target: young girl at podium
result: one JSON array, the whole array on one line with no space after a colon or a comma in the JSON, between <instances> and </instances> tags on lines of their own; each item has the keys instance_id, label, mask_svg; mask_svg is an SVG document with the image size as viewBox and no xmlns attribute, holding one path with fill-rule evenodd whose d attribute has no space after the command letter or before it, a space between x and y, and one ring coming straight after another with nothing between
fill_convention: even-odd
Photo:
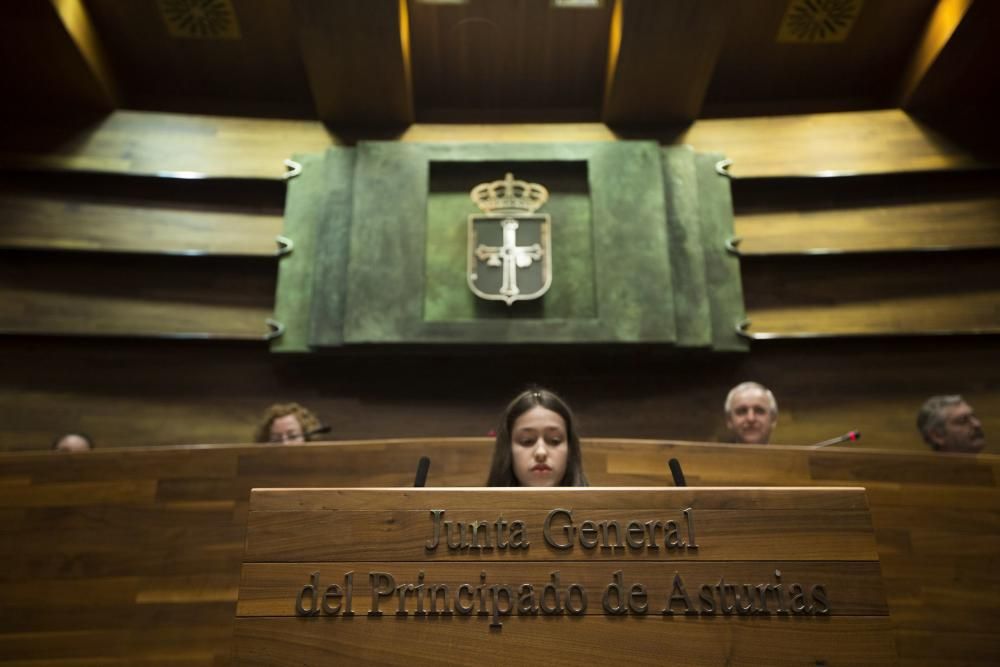
<instances>
[{"instance_id":1,"label":"young girl at podium","mask_svg":"<svg viewBox=\"0 0 1000 667\"><path fill-rule=\"evenodd\" d=\"M516 486L536 487L581 486L589 485L583 470L579 438L574 427L574 418L568 405L555 393L539 387L533 387L519 394L508 406L497 429L495 445L487 486L495 487Z\"/></svg>"}]
</instances>

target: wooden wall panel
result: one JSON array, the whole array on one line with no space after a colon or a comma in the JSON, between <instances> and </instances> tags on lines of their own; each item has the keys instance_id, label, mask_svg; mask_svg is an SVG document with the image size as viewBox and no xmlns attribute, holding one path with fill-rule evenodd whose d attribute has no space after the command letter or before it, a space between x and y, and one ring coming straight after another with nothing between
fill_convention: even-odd
<instances>
[{"instance_id":1,"label":"wooden wall panel","mask_svg":"<svg viewBox=\"0 0 1000 667\"><path fill-rule=\"evenodd\" d=\"M779 261L745 260L742 265L743 285L751 333L772 332L782 334L875 334L1000 332L1000 273L996 272L997 252L942 253L929 258L922 255L791 257Z\"/></svg>"},{"instance_id":2,"label":"wooden wall panel","mask_svg":"<svg viewBox=\"0 0 1000 667\"><path fill-rule=\"evenodd\" d=\"M900 251L957 248L995 248L1000 246L1000 197L981 196L973 198L925 203L873 205L834 209L777 211L737 215L734 226L736 235L742 239L738 249L745 255L788 253Z\"/></svg>"},{"instance_id":3,"label":"wooden wall panel","mask_svg":"<svg viewBox=\"0 0 1000 667\"><path fill-rule=\"evenodd\" d=\"M615 4L616 21L612 21L612 36L602 117L604 122L614 125L635 125L691 122L698 118L720 52L727 37L727 30L734 5L712 1L703 2L695 1L665 3L654 0L624 0Z\"/></svg>"},{"instance_id":4,"label":"wooden wall panel","mask_svg":"<svg viewBox=\"0 0 1000 667\"><path fill-rule=\"evenodd\" d=\"M16 664L41 659L53 664L225 664L229 661L250 489L267 484L282 487L408 485L420 455L432 458L430 486L470 485L483 476L491 453L486 437L274 446L191 447L96 451L84 454L0 453L0 581L5 591L0 607L5 622L0 637L0 662ZM691 485L866 486L893 632L904 665L993 664L999 642L992 602L1000 591L1000 581L989 565L999 556L1000 494L996 491L1000 459L989 455L976 456L748 446L591 439L584 442L585 467L594 485L669 485L666 459L679 458ZM862 617L844 633L886 632ZM132 489L126 493L95 495L97 489ZM253 635L252 623L242 623L235 631ZM405 499L389 494L381 501L403 503ZM889 657L868 654L877 665ZM642 504L643 493L637 488L634 502ZM515 618L503 630L515 632Z\"/></svg>"},{"instance_id":5,"label":"wooden wall panel","mask_svg":"<svg viewBox=\"0 0 1000 667\"><path fill-rule=\"evenodd\" d=\"M57 262L41 264L33 254L8 254L0 269L0 331L10 334L157 335L217 335L225 337L263 339L268 330L265 322L272 310L275 277L269 268L204 258L179 265L176 258L151 258L64 256Z\"/></svg>"},{"instance_id":6,"label":"wooden wall panel","mask_svg":"<svg viewBox=\"0 0 1000 667\"><path fill-rule=\"evenodd\" d=\"M200 210L187 210L153 206L143 202L130 204L81 201L68 198L54 200L48 196L0 194L0 215L5 221L0 228L0 248L38 249L181 254L219 254L275 256L277 247L274 237L282 232L281 213L266 215Z\"/></svg>"},{"instance_id":7,"label":"wooden wall panel","mask_svg":"<svg viewBox=\"0 0 1000 667\"><path fill-rule=\"evenodd\" d=\"M778 255L966 250L1000 247L1000 203L995 194L1000 188L1000 171L994 169L964 171L896 172L891 174L848 176L833 178L757 178L735 179L731 182L735 209L735 233L740 239L738 252L747 257ZM933 265L935 258L927 256L927 263Z\"/></svg>"},{"instance_id":8,"label":"wooden wall panel","mask_svg":"<svg viewBox=\"0 0 1000 667\"><path fill-rule=\"evenodd\" d=\"M466 3L435 3L409 2L414 100L419 120L432 123L474 119L495 122L505 119L549 117L554 120L598 119L607 54L610 1L595 9L559 10L544 0L515 0L503 3L474 0Z\"/></svg>"},{"instance_id":9,"label":"wooden wall panel","mask_svg":"<svg viewBox=\"0 0 1000 667\"><path fill-rule=\"evenodd\" d=\"M760 646L759 619L735 626L720 637L721 629L708 624L698 627L679 618L680 623L621 623L621 619L606 617L591 619L576 633L540 633L524 616L504 621L505 640L532 657L551 653L554 657L546 660L546 664L566 666L591 661L607 646L622 646L619 652L635 665L663 665L663 653L648 650L655 639L676 646L690 642L690 649L670 651L671 657L686 665L710 665L714 664L791 666L803 664L803 655L825 655L832 655L843 664L879 666L893 663L894 654L887 648L886 635L891 632L888 620L838 619L830 623L839 637L851 637L848 643L798 629L780 629L775 632L775 648L767 650L766 662L759 662L764 649ZM328 664L330 646L324 641L332 630L325 625L303 624L290 617L279 623L258 619L239 619L235 631L240 641L239 664L293 666L304 660L312 664ZM442 649L437 633L430 633L420 624L406 624L394 642L380 643L372 640L370 631L362 634L360 624L345 624L345 633L338 635L334 650L338 655L361 664L374 664L404 667L413 663L415 655L432 655ZM453 623L448 636L458 652L476 644L484 629L471 623ZM508 665L511 655L484 654L479 665ZM282 651L267 650L276 644L282 645ZM469 664L464 662L449 663L443 660L441 664ZM800 645L810 646L809 650L799 649Z\"/></svg>"},{"instance_id":10,"label":"wooden wall panel","mask_svg":"<svg viewBox=\"0 0 1000 667\"><path fill-rule=\"evenodd\" d=\"M962 392L982 417L990 451L996 451L1000 422L1000 390L995 371L1000 359L1000 344L993 338L794 341L754 343L749 356L679 358L656 350L592 350L587 357L566 349L512 351L499 366L487 351L443 350L356 357L344 354L292 358L270 355L263 344L244 344L39 339L0 337L5 364L0 380L0 449L45 449L57 434L82 428L104 446L118 446L248 442L260 413L272 402L295 400L308 406L333 428L331 438L483 435L494 428L503 405L530 381L549 386L564 395L576 412L583 436L718 440L726 437L721 405L729 388L752 378L773 388L781 408L773 442L805 445L859 429L864 438L853 446L922 451L926 448L915 429L916 410L930 394ZM470 392L473 369L489 367L491 381Z\"/></svg>"},{"instance_id":11,"label":"wooden wall panel","mask_svg":"<svg viewBox=\"0 0 1000 667\"><path fill-rule=\"evenodd\" d=\"M767 102L780 99L787 108L803 110L841 108L878 108L895 103L895 88L924 25L934 6L934 0L884 0L856 5L859 14L845 39L836 43L792 43L779 41L777 37L789 5L785 0L758 0L754 2L732 2L730 28L713 74L705 105L705 115L751 115L767 108Z\"/></svg>"},{"instance_id":12,"label":"wooden wall panel","mask_svg":"<svg viewBox=\"0 0 1000 667\"><path fill-rule=\"evenodd\" d=\"M316 114L321 121L351 126L404 126L413 121L413 103L406 5L398 0L351 0L334 3L312 0L295 0L291 5L294 16L296 42L309 83Z\"/></svg>"},{"instance_id":13,"label":"wooden wall panel","mask_svg":"<svg viewBox=\"0 0 1000 667\"><path fill-rule=\"evenodd\" d=\"M282 161L294 153L321 152L331 144L350 143L360 138L393 138L413 142L456 141L529 142L596 141L630 138L656 139L666 144L689 143L699 152L721 152L733 160L732 175L746 177L848 173L879 173L935 169L963 169L990 164L972 150L898 110L701 120L682 130L667 129L613 133L606 125L590 123L490 125L474 124L416 124L397 134L332 132L318 122L172 114L122 110L86 126L24 125L0 139L0 165L57 169L97 169L122 173L153 175L160 172L192 172L211 176L278 179L285 171Z\"/></svg>"},{"instance_id":14,"label":"wooden wall panel","mask_svg":"<svg viewBox=\"0 0 1000 667\"><path fill-rule=\"evenodd\" d=\"M305 70L299 53L295 21L290 3L247 2L240 0L212 6L211 18L225 17L225 33L233 38L193 39L173 36L160 3L127 5L107 0L88 0L87 5L117 72L123 93L121 106L218 113L314 117ZM175 13L183 16L186 7L175 7Z\"/></svg>"}]
</instances>

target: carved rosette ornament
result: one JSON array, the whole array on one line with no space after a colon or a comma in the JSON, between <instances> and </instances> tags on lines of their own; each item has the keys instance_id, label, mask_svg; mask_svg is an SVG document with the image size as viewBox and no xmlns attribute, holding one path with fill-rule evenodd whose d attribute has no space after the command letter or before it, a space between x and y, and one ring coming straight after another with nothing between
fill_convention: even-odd
<instances>
[{"instance_id":1,"label":"carved rosette ornament","mask_svg":"<svg viewBox=\"0 0 1000 667\"><path fill-rule=\"evenodd\" d=\"M550 215L535 213L548 199L548 190L541 185L514 179L513 174L508 172L504 179L479 184L470 191L470 198L483 211L482 215L470 214L468 222L467 282L472 292L482 299L504 301L509 307L514 301L538 299L549 289L552 281Z\"/></svg>"}]
</instances>

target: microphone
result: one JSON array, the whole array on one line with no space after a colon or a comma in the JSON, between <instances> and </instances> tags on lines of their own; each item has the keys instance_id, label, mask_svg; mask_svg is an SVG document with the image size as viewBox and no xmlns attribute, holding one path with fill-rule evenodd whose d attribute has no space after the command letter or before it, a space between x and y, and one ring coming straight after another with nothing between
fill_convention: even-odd
<instances>
[{"instance_id":1,"label":"microphone","mask_svg":"<svg viewBox=\"0 0 1000 667\"><path fill-rule=\"evenodd\" d=\"M325 425L312 430L304 434L304 439L308 441L315 435L325 434L331 432L332 428L331 426Z\"/></svg>"},{"instance_id":2,"label":"microphone","mask_svg":"<svg viewBox=\"0 0 1000 667\"><path fill-rule=\"evenodd\" d=\"M423 455L419 460L413 487L423 487L426 485L426 481L430 465L430 459Z\"/></svg>"},{"instance_id":3,"label":"microphone","mask_svg":"<svg viewBox=\"0 0 1000 667\"><path fill-rule=\"evenodd\" d=\"M858 441L861 437L861 433L858 431L850 431L843 435L817 443L811 446L811 448L820 448L848 441Z\"/></svg>"},{"instance_id":4,"label":"microphone","mask_svg":"<svg viewBox=\"0 0 1000 667\"><path fill-rule=\"evenodd\" d=\"M675 458L671 458L668 462L675 486L679 487L683 487L687 486L679 461Z\"/></svg>"}]
</instances>

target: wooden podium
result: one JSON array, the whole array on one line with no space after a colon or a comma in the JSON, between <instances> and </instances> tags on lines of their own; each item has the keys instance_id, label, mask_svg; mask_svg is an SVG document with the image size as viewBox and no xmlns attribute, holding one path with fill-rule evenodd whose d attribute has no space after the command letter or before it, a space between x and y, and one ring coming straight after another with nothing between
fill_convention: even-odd
<instances>
[{"instance_id":1,"label":"wooden podium","mask_svg":"<svg viewBox=\"0 0 1000 667\"><path fill-rule=\"evenodd\" d=\"M865 491L860 488L644 488L486 489L253 489L234 631L237 664L297 665L358 664L403 665L579 664L788 665L887 665L897 661Z\"/></svg>"}]
</instances>

